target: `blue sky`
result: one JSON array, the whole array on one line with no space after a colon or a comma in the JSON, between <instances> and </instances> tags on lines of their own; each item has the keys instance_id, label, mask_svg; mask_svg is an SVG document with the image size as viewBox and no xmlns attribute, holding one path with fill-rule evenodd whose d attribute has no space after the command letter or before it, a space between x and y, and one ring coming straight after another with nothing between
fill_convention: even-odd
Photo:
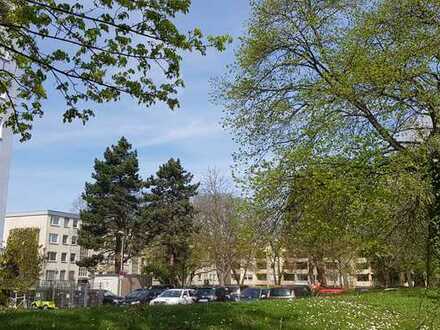
<instances>
[{"instance_id":1,"label":"blue sky","mask_svg":"<svg viewBox=\"0 0 440 330\"><path fill-rule=\"evenodd\" d=\"M209 80L225 72L225 66L233 62L233 55L238 43L237 37L243 33L249 14L249 0L224 0L220 1L194 0L188 16L178 18L178 25L185 30L198 26L207 34L219 34L228 33L234 37L234 42L225 53L208 52L207 56L185 55L183 62L183 75L186 85L185 90L180 94L181 108L173 113L163 105L155 105L148 109L140 107L131 99L127 97L116 103L95 106L96 116L84 127L79 123L63 124L61 115L64 108L63 100L54 94L45 104L45 116L34 124L33 136L32 140L23 144L15 140L10 175L8 205L8 212L50 209L69 211L72 207L72 202L81 194L85 182L89 180L95 157L102 158L102 154L106 147L114 143L122 136L126 136L138 151L142 175L145 177L155 172L160 164L164 163L171 157L180 158L185 168L193 173L199 179L205 174L208 168L217 168L225 175L230 176L231 154L234 148L230 135L222 129L220 124L222 109L209 103L210 84Z\"/></svg>"}]
</instances>

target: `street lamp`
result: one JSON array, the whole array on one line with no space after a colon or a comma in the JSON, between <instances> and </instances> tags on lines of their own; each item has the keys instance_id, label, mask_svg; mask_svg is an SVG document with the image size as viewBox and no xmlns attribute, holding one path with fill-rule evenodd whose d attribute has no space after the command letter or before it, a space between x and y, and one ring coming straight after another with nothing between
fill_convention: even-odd
<instances>
[{"instance_id":1,"label":"street lamp","mask_svg":"<svg viewBox=\"0 0 440 330\"><path fill-rule=\"evenodd\" d=\"M120 264L118 278L118 295L121 296L122 294L122 286L123 268L123 263L125 238L125 233L122 231L117 231L119 232L117 233L122 235L122 244L121 249Z\"/></svg>"}]
</instances>

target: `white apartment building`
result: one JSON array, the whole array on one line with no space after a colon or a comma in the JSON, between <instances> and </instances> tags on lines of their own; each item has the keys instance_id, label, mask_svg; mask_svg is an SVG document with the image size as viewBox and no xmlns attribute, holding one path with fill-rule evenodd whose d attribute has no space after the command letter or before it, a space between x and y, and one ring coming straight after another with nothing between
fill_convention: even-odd
<instances>
[{"instance_id":1,"label":"white apartment building","mask_svg":"<svg viewBox=\"0 0 440 330\"><path fill-rule=\"evenodd\" d=\"M46 258L41 277L41 281L63 281L76 282L89 279L87 269L78 267L76 263L88 250L81 249L78 243L78 230L80 226L80 220L77 214L49 210L43 211L17 213L6 214L3 238L4 243L6 244L10 231L16 228L35 228L39 229L39 243L41 247L41 252Z\"/></svg>"},{"instance_id":2,"label":"white apartment building","mask_svg":"<svg viewBox=\"0 0 440 330\"><path fill-rule=\"evenodd\" d=\"M280 269L282 273L281 278L281 286L308 285L312 283L317 276L317 271L309 262L307 258L289 257L290 258L280 259L280 267L276 266L275 269ZM261 286L266 287L273 286L275 282L275 278L279 279L279 275L274 272L269 258L258 258L253 261L248 269L237 269L235 273L240 274L240 282L247 286ZM357 258L352 267L352 273L348 275L349 286L353 288L362 288L371 287L374 285L372 269L366 258ZM329 261L325 263L325 273L326 281L328 286L341 287L344 285L341 275L335 262ZM214 268L208 269L201 269L192 280L192 285L218 285L218 278ZM236 283L231 274L231 284L236 286Z\"/></svg>"},{"instance_id":3,"label":"white apartment building","mask_svg":"<svg viewBox=\"0 0 440 330\"><path fill-rule=\"evenodd\" d=\"M78 267L76 264L80 259L89 255L89 250L82 248L78 245L78 231L81 225L80 218L78 214L47 210L42 211L15 213L6 214L3 239L3 244L6 245L10 231L16 228L35 228L39 229L39 244L41 247L41 254L45 256L42 272L40 279L40 285L63 284L68 284L82 282L88 282L95 288L109 289L117 293L119 289L114 289L115 283L119 286L118 275L115 275L113 260L106 261L97 267L97 271L92 277L86 268ZM122 271L130 280L124 281L124 287L129 287L122 292L128 293L133 288L137 288L133 276L141 274L142 270L141 258L133 258L128 262L124 263Z\"/></svg>"}]
</instances>

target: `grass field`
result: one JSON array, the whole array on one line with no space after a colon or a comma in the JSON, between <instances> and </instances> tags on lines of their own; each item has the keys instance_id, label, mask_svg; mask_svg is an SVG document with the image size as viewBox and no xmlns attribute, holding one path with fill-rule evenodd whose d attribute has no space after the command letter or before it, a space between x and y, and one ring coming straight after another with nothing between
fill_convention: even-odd
<instances>
[{"instance_id":1,"label":"grass field","mask_svg":"<svg viewBox=\"0 0 440 330\"><path fill-rule=\"evenodd\" d=\"M359 294L348 294L343 296L300 299L290 302L266 301L251 303L233 303L201 304L186 306L162 306L130 308L101 308L46 311L0 311L0 329L129 329L325 329L440 329L440 295L437 291L414 290L400 290L387 292L374 292Z\"/></svg>"}]
</instances>

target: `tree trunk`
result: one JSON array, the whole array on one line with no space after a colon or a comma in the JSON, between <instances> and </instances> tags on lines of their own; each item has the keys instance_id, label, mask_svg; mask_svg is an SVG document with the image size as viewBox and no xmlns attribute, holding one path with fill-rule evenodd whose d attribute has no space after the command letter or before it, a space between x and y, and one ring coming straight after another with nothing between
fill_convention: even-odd
<instances>
[{"instance_id":1,"label":"tree trunk","mask_svg":"<svg viewBox=\"0 0 440 330\"><path fill-rule=\"evenodd\" d=\"M115 274L119 274L121 271L121 256L122 244L122 240L121 236L117 234L116 237L115 249L114 264L114 270Z\"/></svg>"},{"instance_id":2,"label":"tree trunk","mask_svg":"<svg viewBox=\"0 0 440 330\"><path fill-rule=\"evenodd\" d=\"M428 236L426 244L426 285L427 287L431 287L432 283L432 272L433 250L433 241L435 237L434 234L433 221L435 221L435 216L431 218L431 221L428 226Z\"/></svg>"},{"instance_id":3,"label":"tree trunk","mask_svg":"<svg viewBox=\"0 0 440 330\"><path fill-rule=\"evenodd\" d=\"M310 284L314 284L316 283L316 279L314 275L314 267L315 269L314 261L312 256L308 256L308 276Z\"/></svg>"},{"instance_id":4,"label":"tree trunk","mask_svg":"<svg viewBox=\"0 0 440 330\"><path fill-rule=\"evenodd\" d=\"M281 283L283 275L283 271L281 263L280 257L278 257L276 262L277 264L277 271L278 281L277 279L278 283L276 284L281 285Z\"/></svg>"},{"instance_id":5,"label":"tree trunk","mask_svg":"<svg viewBox=\"0 0 440 330\"><path fill-rule=\"evenodd\" d=\"M318 261L316 265L317 269L317 279L319 283L321 283L322 286L326 286L327 285L326 281L325 270L321 262Z\"/></svg>"},{"instance_id":6,"label":"tree trunk","mask_svg":"<svg viewBox=\"0 0 440 330\"><path fill-rule=\"evenodd\" d=\"M428 225L428 229L426 247L426 286L431 288L432 284L433 268L432 264L435 253L434 249L435 245L439 238L440 218L440 156L439 152L435 146L435 140L434 142L434 146L430 153L429 157L430 163L430 172L433 195L434 196L430 214L430 221Z\"/></svg>"},{"instance_id":7,"label":"tree trunk","mask_svg":"<svg viewBox=\"0 0 440 330\"><path fill-rule=\"evenodd\" d=\"M177 286L178 284L176 279L175 260L175 256L174 251L171 251L169 255L169 281L168 279L169 284L173 286Z\"/></svg>"},{"instance_id":8,"label":"tree trunk","mask_svg":"<svg viewBox=\"0 0 440 330\"><path fill-rule=\"evenodd\" d=\"M388 288L390 285L390 273L389 269L386 269L384 273L385 287L386 288Z\"/></svg>"},{"instance_id":9,"label":"tree trunk","mask_svg":"<svg viewBox=\"0 0 440 330\"><path fill-rule=\"evenodd\" d=\"M232 276L235 281L238 284L236 285L240 285L240 274L235 271L237 270L233 269L232 268L233 275L234 276Z\"/></svg>"}]
</instances>

